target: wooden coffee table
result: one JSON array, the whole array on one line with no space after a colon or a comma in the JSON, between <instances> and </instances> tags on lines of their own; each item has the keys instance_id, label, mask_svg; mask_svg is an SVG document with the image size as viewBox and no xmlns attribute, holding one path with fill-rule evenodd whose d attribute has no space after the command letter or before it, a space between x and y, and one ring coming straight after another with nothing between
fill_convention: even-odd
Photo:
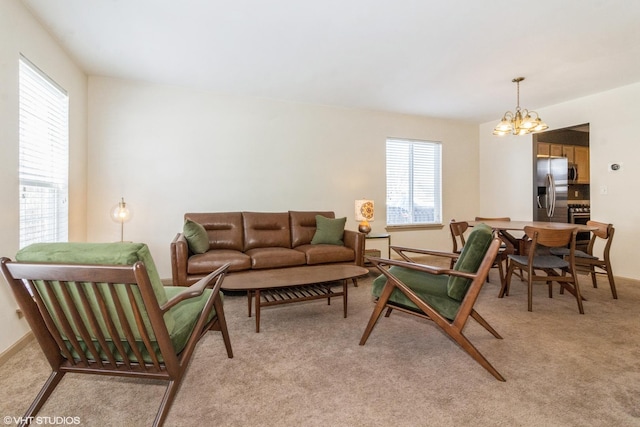
<instances>
[{"instance_id":1,"label":"wooden coffee table","mask_svg":"<svg viewBox=\"0 0 640 427\"><path fill-rule=\"evenodd\" d=\"M304 266L233 273L226 276L222 285L223 290L233 291L246 290L248 299L248 314L251 318L252 310L252 301L255 295L256 327L256 332L259 332L260 324L260 315L262 307L326 298L329 305L332 297L343 296L344 317L347 318L347 306L348 296L347 285L349 279L357 286L357 277L367 275L370 271L360 266L341 264L331 264L327 265ZM342 281L342 291L335 291L331 289L332 284Z\"/></svg>"}]
</instances>

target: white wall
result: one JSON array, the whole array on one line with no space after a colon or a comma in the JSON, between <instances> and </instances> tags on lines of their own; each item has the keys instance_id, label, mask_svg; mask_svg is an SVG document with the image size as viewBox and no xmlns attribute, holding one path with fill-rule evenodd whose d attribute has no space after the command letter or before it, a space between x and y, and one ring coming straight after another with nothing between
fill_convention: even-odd
<instances>
[{"instance_id":1,"label":"white wall","mask_svg":"<svg viewBox=\"0 0 640 427\"><path fill-rule=\"evenodd\" d=\"M640 275L640 264L637 260L637 243L640 239L640 225L638 221L640 209L640 198L636 195L640 178L640 146L638 142L637 119L640 115L640 83L624 87L537 110L553 130L585 123L590 123L590 159L591 219L614 224L616 230L611 252L614 273L619 276L638 279ZM496 137L491 134L495 122L480 125L480 210L483 215L508 215L515 219L532 219L532 136L514 137ZM611 163L623 163L623 171L610 173L607 166ZM607 194L600 194L603 186L607 187Z\"/></svg>"},{"instance_id":2,"label":"white wall","mask_svg":"<svg viewBox=\"0 0 640 427\"><path fill-rule=\"evenodd\" d=\"M0 164L0 228L0 256L13 257L18 250L19 240L18 147L19 135L18 63L20 52L69 92L70 100L70 183L69 195L70 213L70 240L85 240L86 222L85 206L86 188L86 166L87 80L83 72L42 28L17 0L2 0L0 4ZM0 354L30 330L24 320L19 320L15 312L17 305L7 284L0 277Z\"/></svg>"},{"instance_id":3,"label":"white wall","mask_svg":"<svg viewBox=\"0 0 640 427\"><path fill-rule=\"evenodd\" d=\"M119 240L119 225L110 221L108 211L123 195L134 212L133 220L125 225L125 240L143 241L149 245L162 277L170 277L169 243L182 226L184 212L243 211L330 210L348 218L347 228L355 229L354 200L363 197L372 198L377 204L374 232L384 232L385 174L385 141L388 136L443 141L444 219L474 217L478 209L478 169L477 125L414 116L260 99L224 96L176 87L155 85L100 77L89 78L88 240L93 241ZM449 230L442 229L394 233L392 243L446 249L450 247Z\"/></svg>"}]
</instances>

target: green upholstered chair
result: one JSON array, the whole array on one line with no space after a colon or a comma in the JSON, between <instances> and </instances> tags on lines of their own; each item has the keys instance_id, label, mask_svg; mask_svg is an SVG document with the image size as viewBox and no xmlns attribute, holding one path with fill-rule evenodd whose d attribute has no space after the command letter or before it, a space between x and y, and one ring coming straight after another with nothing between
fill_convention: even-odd
<instances>
[{"instance_id":1,"label":"green upholstered chair","mask_svg":"<svg viewBox=\"0 0 640 427\"><path fill-rule=\"evenodd\" d=\"M500 381L505 381L503 377L471 343L463 334L463 329L470 315L496 338L502 338L473 308L500 246L499 238L494 238L491 228L483 224L478 224L470 234L460 254L393 246L393 249L403 257L404 261L375 258L367 258L383 273L374 281L372 292L377 301L359 345L364 345L385 308L388 317L394 309L432 320L437 326L464 349L468 354ZM457 259L453 267L442 268L423 265L413 262L406 253L413 253Z\"/></svg>"},{"instance_id":2,"label":"green upholstered chair","mask_svg":"<svg viewBox=\"0 0 640 427\"><path fill-rule=\"evenodd\" d=\"M147 245L138 243L42 243L28 246L17 253L15 262L2 257L0 268L44 353L53 371L40 392L25 414L23 420L36 415L62 378L68 372L101 374L165 380L169 382L153 425L163 425L197 343L208 330L216 329L221 331L229 359L233 356L224 314L220 289L228 264L189 287L166 287L162 284Z\"/></svg>"}]
</instances>

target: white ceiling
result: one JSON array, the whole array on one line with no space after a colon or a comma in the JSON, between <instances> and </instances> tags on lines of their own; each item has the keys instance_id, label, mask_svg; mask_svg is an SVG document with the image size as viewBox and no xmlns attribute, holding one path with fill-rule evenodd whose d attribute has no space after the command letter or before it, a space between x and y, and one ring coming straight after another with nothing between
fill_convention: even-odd
<instances>
[{"instance_id":1,"label":"white ceiling","mask_svg":"<svg viewBox=\"0 0 640 427\"><path fill-rule=\"evenodd\" d=\"M506 111L516 107L515 76L527 77L521 85L521 106L531 110L640 81L640 0L541 0L521 2L509 0L61 0L21 0L89 74L192 87L224 94L284 99L301 102L381 110L481 122L496 120Z\"/></svg>"}]
</instances>

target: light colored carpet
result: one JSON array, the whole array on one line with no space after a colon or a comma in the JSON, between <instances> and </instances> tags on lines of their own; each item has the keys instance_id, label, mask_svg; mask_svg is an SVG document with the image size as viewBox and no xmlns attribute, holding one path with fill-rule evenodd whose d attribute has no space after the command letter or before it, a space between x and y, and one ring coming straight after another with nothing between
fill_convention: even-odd
<instances>
[{"instance_id":1,"label":"light colored carpet","mask_svg":"<svg viewBox=\"0 0 640 427\"><path fill-rule=\"evenodd\" d=\"M515 278L509 298L497 299L497 275L492 269L492 282L485 285L476 308L505 339L497 340L471 319L465 330L467 336L508 381L500 383L429 322L399 312L380 320L365 346L357 345L373 307L370 292L373 275L361 280L358 288L349 287L349 317L343 319L341 300L333 301L331 306L319 301L263 309L261 333L254 333L254 318L247 318L245 296L226 297L225 306L235 358L227 359L220 333L209 333L199 345L168 418L167 426L470 426L640 426L640 282L618 279L619 300L612 299L607 282L601 281L599 289L593 289L587 276L580 276L585 297L585 315L579 315L574 297L567 294L548 299L545 285L535 286L533 313L526 310L526 287ZM78 417L85 426L150 426L158 407L165 387L159 382L70 374L65 377L39 415L53 417ZM34 341L0 368L0 416L21 416L49 375L49 367Z\"/></svg>"}]
</instances>

